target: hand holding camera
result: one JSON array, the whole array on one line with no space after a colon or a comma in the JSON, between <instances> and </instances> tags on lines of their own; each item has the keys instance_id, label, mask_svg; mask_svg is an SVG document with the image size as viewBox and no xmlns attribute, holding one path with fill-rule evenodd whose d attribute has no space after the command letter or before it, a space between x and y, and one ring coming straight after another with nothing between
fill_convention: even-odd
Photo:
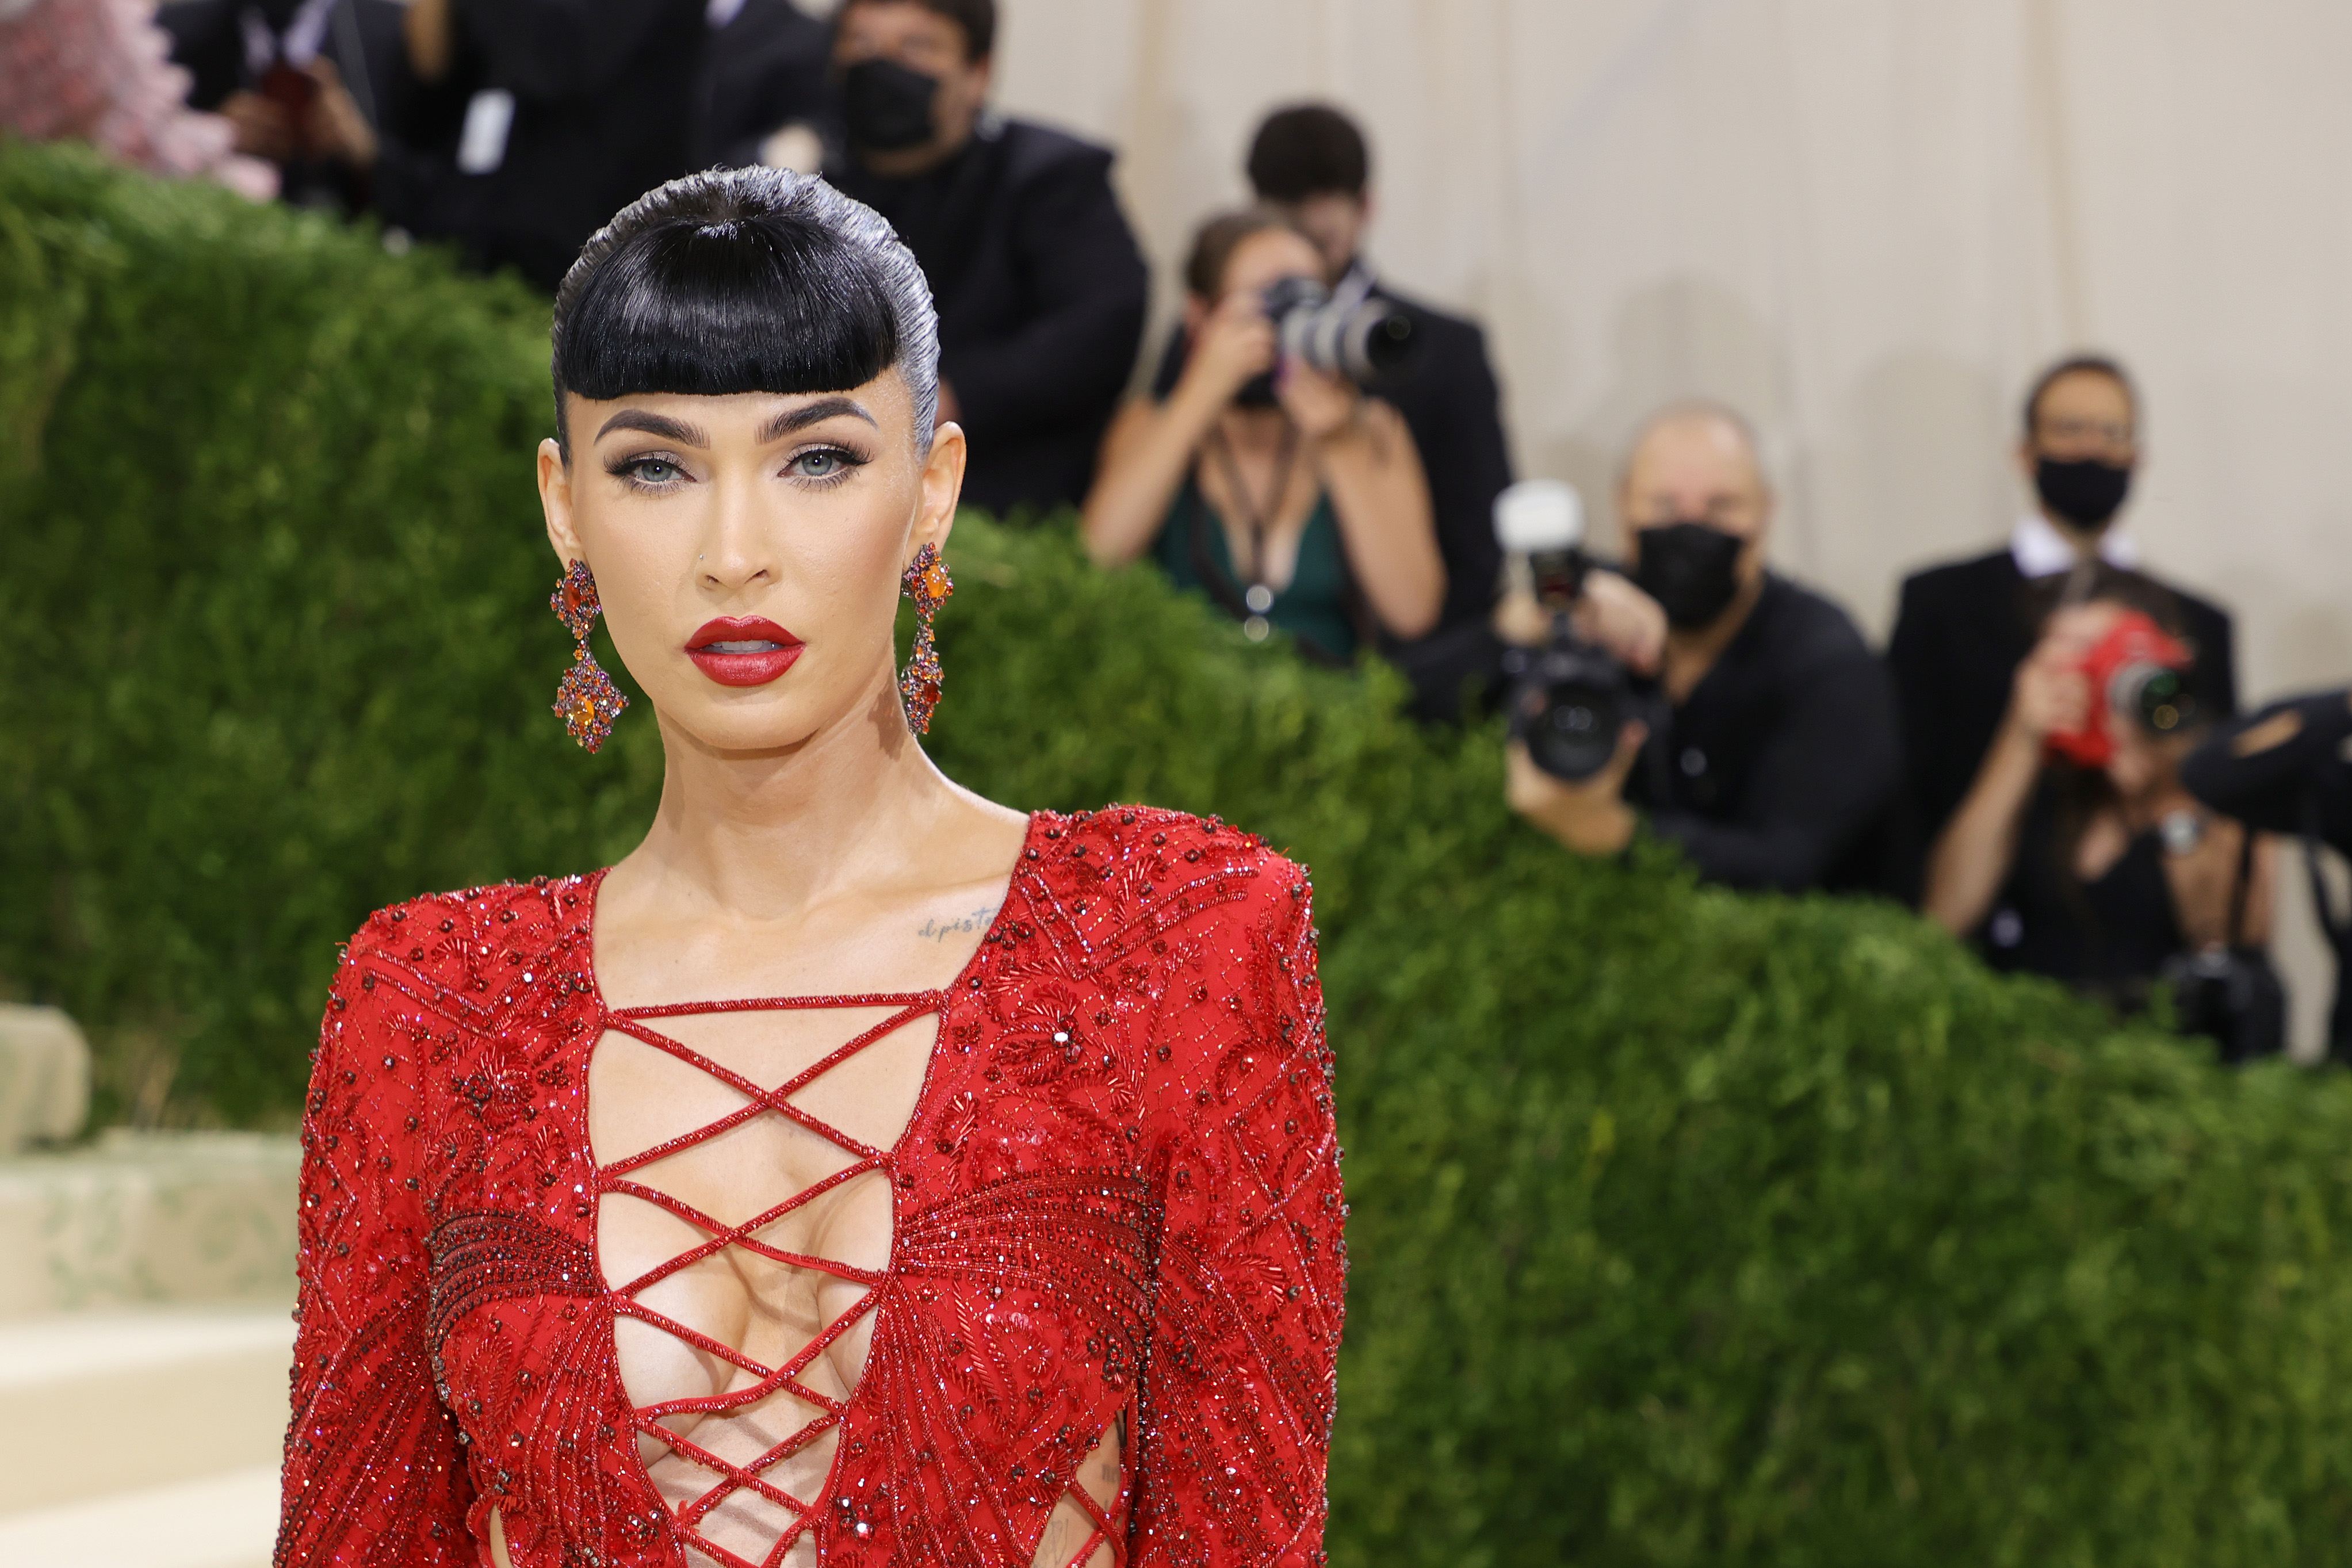
<instances>
[{"instance_id":1,"label":"hand holding camera","mask_svg":"<svg viewBox=\"0 0 2352 1568\"><path fill-rule=\"evenodd\" d=\"M1510 579L1501 619L1504 635L1517 645L1505 654L1505 672L1512 680L1508 710L1511 738L1524 745L1534 765L1559 780L1580 783L1619 769L1622 736L1642 703L1633 679L1656 671L1665 641L1665 616L1654 601L1620 575L1596 569L1582 551L1581 501L1572 488L1555 480L1529 480L1507 489L1496 503L1496 524Z\"/></svg>"},{"instance_id":2,"label":"hand holding camera","mask_svg":"<svg viewBox=\"0 0 2352 1568\"><path fill-rule=\"evenodd\" d=\"M1238 400L1252 383L1271 376L1279 349L1275 330L1258 295L1238 289L1220 300L1201 321L1191 342L1182 381L1212 395L1219 406Z\"/></svg>"},{"instance_id":3,"label":"hand holding camera","mask_svg":"<svg viewBox=\"0 0 2352 1568\"><path fill-rule=\"evenodd\" d=\"M2195 717L2195 702L2188 686L2191 659L2188 649L2145 613L2105 603L2066 607L2055 615L2042 641L2019 669L2013 687L2010 722L2042 743L2050 754L2082 767L2105 768L2116 760L2120 745L2181 733Z\"/></svg>"}]
</instances>

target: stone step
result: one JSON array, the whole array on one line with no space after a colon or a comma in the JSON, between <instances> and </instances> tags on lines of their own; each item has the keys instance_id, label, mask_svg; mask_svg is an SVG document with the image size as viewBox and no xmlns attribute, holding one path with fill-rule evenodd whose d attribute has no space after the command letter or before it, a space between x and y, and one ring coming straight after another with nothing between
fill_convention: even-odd
<instances>
[{"instance_id":1,"label":"stone step","mask_svg":"<svg viewBox=\"0 0 2352 1568\"><path fill-rule=\"evenodd\" d=\"M293 1290L299 1147L293 1135L215 1132L138 1132L113 1129L83 1149L0 1160L0 1321L110 1307L173 1302L291 1302Z\"/></svg>"},{"instance_id":2,"label":"stone step","mask_svg":"<svg viewBox=\"0 0 2352 1568\"><path fill-rule=\"evenodd\" d=\"M91 1074L90 1052L80 1030L65 1013L52 1007L0 1003L0 1155L15 1154L28 1145L73 1138L81 1131L88 1109Z\"/></svg>"},{"instance_id":3,"label":"stone step","mask_svg":"<svg viewBox=\"0 0 2352 1568\"><path fill-rule=\"evenodd\" d=\"M276 1466L253 1467L194 1481L130 1491L92 1500L0 1518L0 1563L10 1568L268 1568L275 1539L278 1479Z\"/></svg>"},{"instance_id":4,"label":"stone step","mask_svg":"<svg viewBox=\"0 0 2352 1568\"><path fill-rule=\"evenodd\" d=\"M0 1324L0 1526L16 1530L37 1510L46 1516L81 1503L102 1505L118 1495L278 1466L289 1415L289 1377L294 1332L290 1311L279 1309L186 1309L104 1311ZM26 1561L10 1551L0 1530L0 1563L15 1568Z\"/></svg>"}]
</instances>

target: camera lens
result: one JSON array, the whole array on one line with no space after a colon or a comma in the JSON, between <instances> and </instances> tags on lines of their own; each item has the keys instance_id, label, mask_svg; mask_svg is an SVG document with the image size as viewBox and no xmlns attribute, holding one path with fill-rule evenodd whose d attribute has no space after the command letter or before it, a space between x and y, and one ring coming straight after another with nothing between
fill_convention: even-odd
<instances>
[{"instance_id":1,"label":"camera lens","mask_svg":"<svg viewBox=\"0 0 2352 1568\"><path fill-rule=\"evenodd\" d=\"M1622 672L1595 650L1569 645L1553 647L1534 661L1516 690L1513 729L1528 746L1530 759L1549 773L1571 783L1590 778L1604 770L1613 758L1626 713L1627 695Z\"/></svg>"},{"instance_id":2,"label":"camera lens","mask_svg":"<svg viewBox=\"0 0 2352 1568\"><path fill-rule=\"evenodd\" d=\"M2116 674L2111 691L2115 710L2134 720L2151 733L2165 734L2178 731L2194 718L2196 710L2193 696L2188 689L2185 672L2165 665L2146 662L2131 665Z\"/></svg>"}]
</instances>

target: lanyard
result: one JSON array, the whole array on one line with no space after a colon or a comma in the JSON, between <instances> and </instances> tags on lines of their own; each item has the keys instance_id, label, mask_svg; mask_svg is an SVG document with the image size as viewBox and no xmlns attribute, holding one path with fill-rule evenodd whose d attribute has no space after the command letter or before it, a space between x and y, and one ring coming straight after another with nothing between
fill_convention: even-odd
<instances>
[{"instance_id":1,"label":"lanyard","mask_svg":"<svg viewBox=\"0 0 2352 1568\"><path fill-rule=\"evenodd\" d=\"M1266 618L1276 597L1265 572L1265 539L1270 513L1280 506L1286 493L1296 459L1298 442L1297 426L1285 419L1283 437L1276 455L1272 486L1265 504L1261 505L1244 481L1236 458L1222 430L1213 427L1209 440L1234 505L1243 514L1250 545L1245 573L1244 605L1249 613L1244 622L1244 632L1254 640L1262 640L1270 629Z\"/></svg>"}]
</instances>

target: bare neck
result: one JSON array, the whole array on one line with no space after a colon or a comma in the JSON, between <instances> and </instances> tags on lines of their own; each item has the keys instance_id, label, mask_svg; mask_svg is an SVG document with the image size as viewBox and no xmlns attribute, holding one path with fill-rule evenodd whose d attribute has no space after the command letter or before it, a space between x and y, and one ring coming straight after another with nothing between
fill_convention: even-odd
<instances>
[{"instance_id":1,"label":"bare neck","mask_svg":"<svg viewBox=\"0 0 2352 1568\"><path fill-rule=\"evenodd\" d=\"M665 721L666 770L657 815L644 842L614 868L611 881L667 906L758 920L791 920L849 889L895 885L924 877L930 842L960 812L992 810L944 778L908 732L894 692L879 681L870 701L794 747L773 752L730 753L712 751Z\"/></svg>"}]
</instances>

